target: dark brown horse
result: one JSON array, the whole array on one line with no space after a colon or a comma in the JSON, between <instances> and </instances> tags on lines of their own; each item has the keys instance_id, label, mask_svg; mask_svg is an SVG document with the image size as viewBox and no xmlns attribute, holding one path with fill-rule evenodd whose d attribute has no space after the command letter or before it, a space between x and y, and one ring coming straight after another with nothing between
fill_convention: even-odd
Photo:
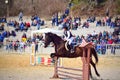
<instances>
[{"instance_id":1,"label":"dark brown horse","mask_svg":"<svg viewBox=\"0 0 120 80\"><path fill-rule=\"evenodd\" d=\"M74 48L74 53L70 53L70 51L66 50L65 45L66 41L65 41L59 36L57 36L57 35L50 32L49 33L45 33L45 47L47 47L52 41L54 43L55 49L55 53L51 53L51 56L52 58L56 56L57 58L62 57L72 58L81 57L83 56L83 50L80 46L79 48L79 45ZM95 64L91 58L90 63L93 67L97 76L100 76L96 68L96 63L98 63L98 56L94 48L92 48L91 51L90 55L92 58L92 54L93 55L96 61L96 62ZM90 75L92 79L91 69L90 70ZM86 51L87 53L87 50Z\"/></svg>"}]
</instances>

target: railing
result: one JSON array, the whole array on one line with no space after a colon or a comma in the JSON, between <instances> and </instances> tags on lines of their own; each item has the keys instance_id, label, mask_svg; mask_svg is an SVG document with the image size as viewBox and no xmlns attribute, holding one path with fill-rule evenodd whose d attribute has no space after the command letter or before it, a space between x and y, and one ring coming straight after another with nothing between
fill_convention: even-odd
<instances>
[{"instance_id":1,"label":"railing","mask_svg":"<svg viewBox=\"0 0 120 80\"><path fill-rule=\"evenodd\" d=\"M104 44L106 45L97 44L96 46L96 50L98 53L99 54L108 54L106 55L111 54L116 54L120 55L119 53L120 51L120 44Z\"/></svg>"},{"instance_id":2,"label":"railing","mask_svg":"<svg viewBox=\"0 0 120 80\"><path fill-rule=\"evenodd\" d=\"M118 55L116 54L120 55L119 51L120 53L120 44L109 44L103 45L97 44L95 48L98 54L107 54L107 55L111 54L115 54ZM20 48L20 45L17 49L16 51L14 47L10 48L7 47L7 45L1 45L0 50L0 52L14 53L31 53L31 46L30 45L26 45L25 48ZM54 47L48 46L50 47L45 48L44 49L43 44L39 43L38 46L38 51L36 51L37 54L41 53L45 54L49 54L53 52L54 52Z\"/></svg>"},{"instance_id":3,"label":"railing","mask_svg":"<svg viewBox=\"0 0 120 80\"><path fill-rule=\"evenodd\" d=\"M32 51L31 43L29 46L29 44L25 44L25 45L22 49L19 45L16 49L14 46L5 45L1 45L0 50L1 53L17 53L21 54L26 53L31 53ZM53 52L54 52L54 47L49 46L46 48L43 47L43 44L39 43L38 46L38 50L36 50L36 53L39 54L43 53L44 54L49 54Z\"/></svg>"}]
</instances>

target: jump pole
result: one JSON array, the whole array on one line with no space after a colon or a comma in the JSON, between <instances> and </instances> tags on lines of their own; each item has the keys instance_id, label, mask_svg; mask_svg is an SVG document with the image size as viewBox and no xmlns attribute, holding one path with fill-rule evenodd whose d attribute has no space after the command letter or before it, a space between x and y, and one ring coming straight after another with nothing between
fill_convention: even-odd
<instances>
[{"instance_id":1,"label":"jump pole","mask_svg":"<svg viewBox=\"0 0 120 80\"><path fill-rule=\"evenodd\" d=\"M91 45L87 45L89 46L83 47L83 56L82 60L83 64L83 80L90 80L89 77L90 72L89 74L90 66L90 55ZM87 48L87 57L85 57L85 48Z\"/></svg>"},{"instance_id":2,"label":"jump pole","mask_svg":"<svg viewBox=\"0 0 120 80\"><path fill-rule=\"evenodd\" d=\"M35 47L35 43L33 42L31 46L32 52L31 50L30 59L30 64L34 66L35 64L36 66L36 58Z\"/></svg>"}]
</instances>

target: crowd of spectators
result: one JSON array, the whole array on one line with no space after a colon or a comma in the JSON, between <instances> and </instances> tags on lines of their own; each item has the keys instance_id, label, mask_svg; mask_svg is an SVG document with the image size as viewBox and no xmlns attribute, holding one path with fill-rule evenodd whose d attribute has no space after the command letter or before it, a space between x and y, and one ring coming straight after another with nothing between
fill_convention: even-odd
<instances>
[{"instance_id":1,"label":"crowd of spectators","mask_svg":"<svg viewBox=\"0 0 120 80\"><path fill-rule=\"evenodd\" d=\"M112 28L115 30L112 32L107 31L101 32L98 34L97 35L95 31L92 33L87 35L86 37L86 41L88 42L92 41L97 46L95 47L97 52L103 54L107 53L106 52L106 49L110 48L105 46L107 45L105 44L120 44L120 37L119 39L120 31L120 17L117 17L113 18L108 16L104 17L101 19L96 19L96 17L94 16L88 17L88 19L82 23L81 22L81 18L79 17L75 17L72 19L71 17L67 16L63 17L65 18L62 17L58 18L58 25L56 25L60 28L58 29L62 29L65 26L69 28L67 29L77 30L77 28L81 26L81 28L89 28L90 24L89 23L97 24L96 25L96 27L101 27L99 26ZM82 39L80 38L82 37L78 36L75 39L75 43L80 43ZM111 53L115 54L115 48L116 50L117 46L112 46L110 47L111 49ZM58 17L57 15L56 17Z\"/></svg>"},{"instance_id":2,"label":"crowd of spectators","mask_svg":"<svg viewBox=\"0 0 120 80\"><path fill-rule=\"evenodd\" d=\"M9 38L11 36L15 37L16 36L16 32L12 30L11 32L9 31L4 31L1 33L0 34L0 42L3 42L4 40L4 38Z\"/></svg>"},{"instance_id":3,"label":"crowd of spectators","mask_svg":"<svg viewBox=\"0 0 120 80\"><path fill-rule=\"evenodd\" d=\"M24 30L26 33L30 27L31 29L31 25L32 26L36 27L36 30L39 30L41 26L43 26L45 23L43 19L42 21L38 15L34 15L31 17L31 21L25 21L23 17L23 12L20 12L18 16L18 21L14 19L11 19L7 21L6 17L4 17L0 18L0 44L2 44L3 43L5 38L9 38L11 36L16 37L17 36L17 32L20 31L21 31L22 34ZM11 31L10 27L13 28ZM24 40L25 40L25 38L21 38ZM27 41L27 38L26 39Z\"/></svg>"},{"instance_id":4,"label":"crowd of spectators","mask_svg":"<svg viewBox=\"0 0 120 80\"><path fill-rule=\"evenodd\" d=\"M68 11L65 11L62 15L58 15L57 12L54 16L53 14L52 21L52 25L54 26L55 25L59 27L59 29L62 29L64 25L65 26L68 27L70 29L77 30L79 27L84 28L89 28L90 24L91 23L96 24L96 27L104 26L102 27L107 26L114 29L118 28L117 31L120 31L120 18L118 17L114 17L108 16L96 19L96 17L95 16L91 16L89 17L85 20L83 21L85 22L81 22L81 18L79 17L73 17L73 18L69 16L69 10L67 15L67 13L64 13Z\"/></svg>"},{"instance_id":5,"label":"crowd of spectators","mask_svg":"<svg viewBox=\"0 0 120 80\"><path fill-rule=\"evenodd\" d=\"M117 16L114 20L112 17L110 17L106 16L108 17L103 17L103 19L101 19L97 20L96 25L97 26L109 26L111 28L120 27L120 18L118 17Z\"/></svg>"},{"instance_id":6,"label":"crowd of spectators","mask_svg":"<svg viewBox=\"0 0 120 80\"><path fill-rule=\"evenodd\" d=\"M91 42L91 41L95 44L95 48L98 53L105 54L106 53L106 49L110 48L106 46L108 45L111 44L109 45L114 44L120 44L120 40L119 35L117 35L111 32L105 31L102 33L101 31L98 35L95 31L92 33L87 35L86 37L82 35L83 36L76 36L75 41L74 39L74 43L81 43L82 41L82 37L85 37L85 39L87 42ZM115 50L117 46L112 46L110 47L111 49L111 53L114 53L115 55L115 51L113 50ZM120 49L120 46L119 47Z\"/></svg>"},{"instance_id":7,"label":"crowd of spectators","mask_svg":"<svg viewBox=\"0 0 120 80\"><path fill-rule=\"evenodd\" d=\"M31 18L31 22L32 20L31 26L37 26L37 30L39 30L41 26L43 26L45 24L44 20L41 20L39 16L36 14L37 15L33 15Z\"/></svg>"},{"instance_id":8,"label":"crowd of spectators","mask_svg":"<svg viewBox=\"0 0 120 80\"><path fill-rule=\"evenodd\" d=\"M14 20L10 20L7 22L7 26L10 26L15 28L15 31L20 31L18 30L22 31L26 31L27 33L27 31L31 26L35 26L37 29L38 30L39 30L41 25L42 27L45 23L43 19L42 21L38 15L33 15L31 18L31 22L23 20L23 14L24 13L20 12L19 17L19 21Z\"/></svg>"},{"instance_id":9,"label":"crowd of spectators","mask_svg":"<svg viewBox=\"0 0 120 80\"><path fill-rule=\"evenodd\" d=\"M19 39L17 40L9 40L9 38L6 38L4 42L5 43L5 47L6 51L13 51L18 52L19 50L20 53L25 52L26 47L30 46L31 42L29 41L29 37L28 39L26 33L23 33L23 34L20 41Z\"/></svg>"},{"instance_id":10,"label":"crowd of spectators","mask_svg":"<svg viewBox=\"0 0 120 80\"><path fill-rule=\"evenodd\" d=\"M101 19L96 19L96 17L94 16L88 17L82 24L81 20L82 21L80 17L75 17L73 18L69 16L69 8L67 8L62 15L59 16L58 13L54 14L52 18L52 26L58 26L60 30L61 29L65 26L73 30L77 30L78 27L84 28L88 28L90 27L90 23L92 23L96 24L96 27L105 26L107 26L111 28L114 28L114 32L105 31L103 32L98 33L98 34L94 31L93 33L89 34L85 37L86 41L88 42L92 41L96 46L96 51L99 53L105 54L106 50L107 49L106 44L120 44L120 40L119 36L120 32L120 18L118 17L115 18L109 17L108 16ZM32 26L36 27L37 30L39 30L41 26L45 24L45 22L44 21L40 19L40 17L36 14L31 17L31 22L28 22L24 21L23 17L23 13L21 12L20 11L19 17L19 21L16 20L12 20L6 21L6 18L0 18L0 42L3 42L4 40L4 38L9 38L7 37L13 36L13 37L17 36L17 33L15 32L22 31L27 31ZM33 35L33 37L32 39L27 37L28 36L24 33L20 40L14 41L10 40L12 41L7 40L6 50L11 49L24 51L22 50L25 48L26 44L34 42L38 45L38 41L42 40L42 36L38 34ZM83 36L76 36L74 41L76 42L74 43L81 43L82 39ZM4 27L7 22L7 26L15 28L13 29L15 30L8 31L4 29ZM113 47L111 47L112 51L111 52L115 53L115 48Z\"/></svg>"},{"instance_id":11,"label":"crowd of spectators","mask_svg":"<svg viewBox=\"0 0 120 80\"><path fill-rule=\"evenodd\" d=\"M26 48L31 46L33 42L35 45L35 51L38 51L38 44L41 39L42 41L42 35L40 34L41 35L35 34L34 35L32 39L29 37L27 37L27 36L24 32L22 36L21 39L22 37L21 41L19 40L13 41L12 39L11 41L8 39L6 39L6 43L5 41L6 45L5 47L6 51L7 51L11 52L9 51L21 52L19 53L25 52ZM40 44L40 46L41 46L41 45Z\"/></svg>"},{"instance_id":12,"label":"crowd of spectators","mask_svg":"<svg viewBox=\"0 0 120 80\"><path fill-rule=\"evenodd\" d=\"M9 22L8 20L7 26L9 26L14 27L15 31L18 31L16 32L21 31L27 31L30 27L30 22L22 22L24 21L17 22L16 20L14 21L10 20Z\"/></svg>"},{"instance_id":13,"label":"crowd of spectators","mask_svg":"<svg viewBox=\"0 0 120 80\"><path fill-rule=\"evenodd\" d=\"M23 52L25 52L25 48L27 47L27 43L23 41L19 41L19 40L14 41L10 40L12 41L6 40L6 46L5 47L6 51L13 51L17 52L18 51L22 53Z\"/></svg>"},{"instance_id":14,"label":"crowd of spectators","mask_svg":"<svg viewBox=\"0 0 120 80\"><path fill-rule=\"evenodd\" d=\"M81 24L81 18L79 17L74 17L73 21L72 18L72 17L67 16L67 17L63 19L64 20L59 19L59 26L58 24L59 29L62 29L64 25L65 26L69 28L67 29L77 30L77 29ZM86 24L82 27L88 27Z\"/></svg>"},{"instance_id":15,"label":"crowd of spectators","mask_svg":"<svg viewBox=\"0 0 120 80\"><path fill-rule=\"evenodd\" d=\"M69 8L66 8L63 14L59 15L57 14L59 13L55 13L52 17L52 26L57 26L63 22L66 17L67 19L67 17L69 14Z\"/></svg>"}]
</instances>

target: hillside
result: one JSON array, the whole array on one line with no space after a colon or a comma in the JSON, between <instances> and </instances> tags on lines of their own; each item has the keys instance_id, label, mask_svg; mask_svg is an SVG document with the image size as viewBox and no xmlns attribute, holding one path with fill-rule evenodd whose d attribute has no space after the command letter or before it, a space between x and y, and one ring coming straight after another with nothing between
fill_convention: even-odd
<instances>
[{"instance_id":1,"label":"hillside","mask_svg":"<svg viewBox=\"0 0 120 80\"><path fill-rule=\"evenodd\" d=\"M73 0L71 1L75 4L74 5L71 9L73 15L74 13L74 16L78 16L80 15L84 16L82 15L87 16L85 15L90 16L94 15L99 16L105 16L107 12L108 12L110 16L116 15L120 14L120 0ZM91 1L92 2L87 2L87 1ZM95 1L99 1L100 2L95 2Z\"/></svg>"},{"instance_id":2,"label":"hillside","mask_svg":"<svg viewBox=\"0 0 120 80\"><path fill-rule=\"evenodd\" d=\"M34 14L38 14L40 16L45 16L43 17L48 16L50 16L56 13L57 12L63 12L65 9L68 1L66 0L67 1L63 0L8 0L9 11L9 15L12 16L18 16L19 12L22 11L23 11L24 15L28 15L27 16ZM7 8L7 5L6 5L4 0L0 0L0 10L3 12L0 12L0 16L5 16Z\"/></svg>"},{"instance_id":3,"label":"hillside","mask_svg":"<svg viewBox=\"0 0 120 80\"><path fill-rule=\"evenodd\" d=\"M8 0L9 2L8 4L9 8L9 12L10 16L17 16L20 11L23 11L24 13L24 15L29 15L36 14L36 12L39 16L44 17L50 17L57 12L61 12L63 13L66 8L67 8L70 3L74 6L71 7L71 15L74 16L84 16L82 15L86 16L86 15L88 16L93 15L100 16L104 16L108 10L110 15L115 15L120 14L120 0ZM1 13L0 11L0 16L5 16L6 14L7 5L5 4L4 0L0 0L0 7Z\"/></svg>"}]
</instances>

